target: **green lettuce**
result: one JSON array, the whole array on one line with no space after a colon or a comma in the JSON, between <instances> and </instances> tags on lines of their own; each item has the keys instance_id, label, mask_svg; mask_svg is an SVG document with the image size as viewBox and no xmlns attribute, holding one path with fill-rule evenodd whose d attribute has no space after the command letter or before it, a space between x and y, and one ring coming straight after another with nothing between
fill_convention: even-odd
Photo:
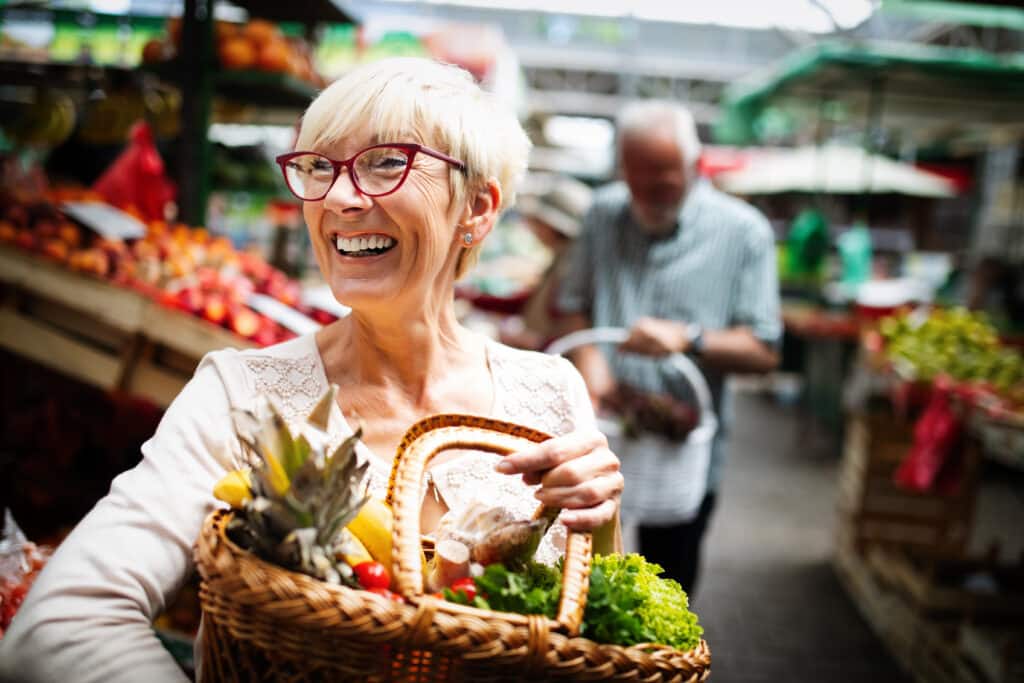
<instances>
[{"instance_id":1,"label":"green lettuce","mask_svg":"<svg viewBox=\"0 0 1024 683\"><path fill-rule=\"evenodd\" d=\"M660 577L661 567L636 554L622 555L594 555L581 635L596 641L627 646L642 643L657 643L683 650L690 650L699 643L703 632L696 615L689 611L687 595L676 581ZM551 567L531 561L515 571L498 564L488 566L482 575L475 579L479 595L470 603L485 609L555 617L561 590L561 566ZM464 593L443 592L448 600L469 605Z\"/></svg>"}]
</instances>

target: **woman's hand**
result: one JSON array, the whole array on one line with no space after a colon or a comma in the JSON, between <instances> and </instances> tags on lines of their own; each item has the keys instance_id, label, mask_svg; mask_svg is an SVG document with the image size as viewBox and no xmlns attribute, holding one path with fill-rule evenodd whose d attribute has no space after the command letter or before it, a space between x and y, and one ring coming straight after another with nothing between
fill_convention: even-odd
<instances>
[{"instance_id":1,"label":"woman's hand","mask_svg":"<svg viewBox=\"0 0 1024 683\"><path fill-rule=\"evenodd\" d=\"M609 450L605 436L595 429L576 431L544 442L505 457L496 467L497 471L507 474L522 474L524 482L529 485L541 484L535 495L544 504L550 507L563 509L561 520L569 527L578 531L590 531L612 520L617 512L624 481L619 469L619 459Z\"/></svg>"}]
</instances>

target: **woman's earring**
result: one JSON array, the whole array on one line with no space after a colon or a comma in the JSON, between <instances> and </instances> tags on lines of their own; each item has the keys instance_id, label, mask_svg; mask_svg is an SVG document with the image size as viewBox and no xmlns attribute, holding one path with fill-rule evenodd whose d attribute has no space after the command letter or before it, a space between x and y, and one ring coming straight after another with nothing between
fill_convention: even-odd
<instances>
[{"instance_id":1,"label":"woman's earring","mask_svg":"<svg viewBox=\"0 0 1024 683\"><path fill-rule=\"evenodd\" d=\"M463 236L463 241L466 246L470 246L475 238L471 232L466 232Z\"/></svg>"}]
</instances>

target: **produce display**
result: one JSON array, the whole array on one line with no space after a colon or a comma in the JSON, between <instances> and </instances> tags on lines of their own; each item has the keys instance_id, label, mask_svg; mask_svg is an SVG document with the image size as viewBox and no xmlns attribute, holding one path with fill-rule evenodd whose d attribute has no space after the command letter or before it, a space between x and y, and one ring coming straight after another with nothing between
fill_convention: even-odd
<instances>
[{"instance_id":1,"label":"produce display","mask_svg":"<svg viewBox=\"0 0 1024 683\"><path fill-rule=\"evenodd\" d=\"M369 496L367 482L368 462L359 463L355 453L359 431L333 450L327 446L327 422L338 387L332 387L322 398L297 436L268 401L260 409L260 414L238 411L233 414L235 430L247 453L250 467L230 472L215 486L214 495L236 510L227 530L232 541L271 563L335 584L370 591L399 602L405 599L394 591L391 575L393 519L388 505ZM507 511L480 503L444 515L433 537L433 557L423 565L425 584L436 597L485 609L555 616L561 590L562 569L532 560L541 538L553 521L552 515L533 520L515 520ZM659 643L687 651L699 644L702 630L689 608L687 596L676 582L658 577L662 569L637 555L595 556L581 634L596 641L625 645Z\"/></svg>"},{"instance_id":2,"label":"produce display","mask_svg":"<svg viewBox=\"0 0 1024 683\"><path fill-rule=\"evenodd\" d=\"M6 510L2 536L0 536L0 639L8 628L38 574L53 550L46 547L40 547L28 540L15 522L10 510Z\"/></svg>"},{"instance_id":3,"label":"produce display","mask_svg":"<svg viewBox=\"0 0 1024 683\"><path fill-rule=\"evenodd\" d=\"M997 331L988 321L984 313L967 311L964 307L915 311L882 319L879 329L884 340L885 354L898 374L910 380L929 382L943 375L957 382L969 384L979 391L995 394L1009 402L1024 407L1024 357L1018 350L1002 345Z\"/></svg>"},{"instance_id":4,"label":"produce display","mask_svg":"<svg viewBox=\"0 0 1024 683\"><path fill-rule=\"evenodd\" d=\"M886 318L881 322L880 329L886 343L886 352L896 369L915 379L929 380L943 374L962 381L988 382L1001 390L1006 390L1024 381L1024 358L1017 350L1000 345L998 332L988 321L984 313L968 311L962 307L909 313Z\"/></svg>"},{"instance_id":5,"label":"produce display","mask_svg":"<svg viewBox=\"0 0 1024 683\"><path fill-rule=\"evenodd\" d=\"M325 324L336 319L328 313L309 309L300 303L300 284L268 264L260 254L236 250L227 238L213 236L204 229L156 221L147 223L145 236L136 240L111 239L82 228L56 208L66 201L98 201L98 196L87 190L62 188L49 191L43 199L24 201L9 197L0 213L0 241L39 255L76 271L136 290L169 307L185 311L227 329L264 347L294 337L294 333L246 305L247 298L254 292L267 295Z\"/></svg>"},{"instance_id":6,"label":"produce display","mask_svg":"<svg viewBox=\"0 0 1024 683\"><path fill-rule=\"evenodd\" d=\"M254 19L242 25L225 21L214 22L216 52L220 66L227 70L252 70L290 75L318 87L324 87L325 83L313 64L311 47L303 38L285 36L276 24L262 19ZM157 64L175 59L181 48L181 20L176 18L168 21L166 39L152 39L143 47L142 62L149 64Z\"/></svg>"}]
</instances>

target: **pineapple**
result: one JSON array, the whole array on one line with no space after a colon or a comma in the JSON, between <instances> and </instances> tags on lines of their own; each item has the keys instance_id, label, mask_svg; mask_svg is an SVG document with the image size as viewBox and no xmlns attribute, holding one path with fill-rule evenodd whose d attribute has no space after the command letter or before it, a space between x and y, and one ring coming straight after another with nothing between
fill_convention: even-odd
<instances>
[{"instance_id":1,"label":"pineapple","mask_svg":"<svg viewBox=\"0 0 1024 683\"><path fill-rule=\"evenodd\" d=\"M252 466L249 476L249 496L239 495L238 488L244 486L245 476L237 471L229 474L219 486L232 493L232 503L238 510L228 529L232 540L267 560L331 583L358 587L351 565L368 554L362 544L346 527L358 514L369 499L367 473L369 462L358 463L355 450L360 430L329 454L326 435L327 417L338 387L332 386L308 418L310 429L294 437L279 411L266 400L259 415L246 411L233 411L234 427Z\"/></svg>"}]
</instances>

